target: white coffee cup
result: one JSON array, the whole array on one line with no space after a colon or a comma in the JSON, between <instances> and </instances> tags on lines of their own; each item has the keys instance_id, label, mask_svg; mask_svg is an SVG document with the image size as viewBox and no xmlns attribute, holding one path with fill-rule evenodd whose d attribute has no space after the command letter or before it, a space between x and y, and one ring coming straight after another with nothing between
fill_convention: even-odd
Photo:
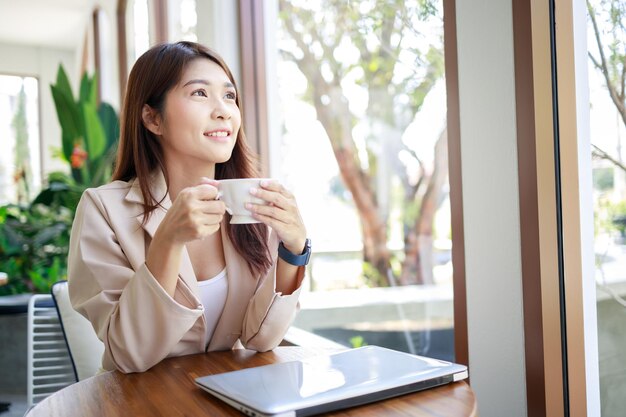
<instances>
[{"instance_id":1,"label":"white coffee cup","mask_svg":"<svg viewBox=\"0 0 626 417\"><path fill-rule=\"evenodd\" d=\"M251 216L251 212L245 208L245 203L266 204L264 200L255 197L249 192L253 188L261 189L260 182L264 180L270 180L265 178L243 178L239 179L233 179L219 180L219 199L225 202L227 212L232 216L230 222L232 224L242 224L259 223L260 221Z\"/></svg>"}]
</instances>

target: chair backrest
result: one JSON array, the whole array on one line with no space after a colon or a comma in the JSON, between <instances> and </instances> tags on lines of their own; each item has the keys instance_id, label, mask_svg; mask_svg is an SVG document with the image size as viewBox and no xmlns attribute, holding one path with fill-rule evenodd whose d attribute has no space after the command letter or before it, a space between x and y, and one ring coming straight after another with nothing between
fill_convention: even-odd
<instances>
[{"instance_id":1,"label":"chair backrest","mask_svg":"<svg viewBox=\"0 0 626 417\"><path fill-rule=\"evenodd\" d=\"M104 345L98 338L90 322L79 313L74 310L70 302L67 281L60 281L52 285L51 291L61 322L62 328L77 378L80 381L95 375L101 367L102 358L104 351Z\"/></svg>"},{"instance_id":2,"label":"chair backrest","mask_svg":"<svg viewBox=\"0 0 626 417\"><path fill-rule=\"evenodd\" d=\"M51 394L75 382L76 378L56 310L51 295L50 294L33 295L29 300L27 316L28 320L27 327L27 401L29 408Z\"/></svg>"}]
</instances>

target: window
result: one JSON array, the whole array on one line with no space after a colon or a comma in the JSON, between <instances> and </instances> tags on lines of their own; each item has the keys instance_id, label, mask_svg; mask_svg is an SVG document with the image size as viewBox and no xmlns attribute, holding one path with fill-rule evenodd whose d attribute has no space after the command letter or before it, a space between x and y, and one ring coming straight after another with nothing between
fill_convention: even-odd
<instances>
[{"instance_id":1,"label":"window","mask_svg":"<svg viewBox=\"0 0 626 417\"><path fill-rule=\"evenodd\" d=\"M129 32L131 41L129 51L129 61L130 67L143 53L149 49L150 45L149 10L148 9L148 0L132 0L129 5L127 17L127 27L132 28Z\"/></svg>"},{"instance_id":2,"label":"window","mask_svg":"<svg viewBox=\"0 0 626 417\"><path fill-rule=\"evenodd\" d=\"M169 26L171 29L170 37L174 41L184 40L197 42L198 40L196 29L197 23L197 19L196 0L173 0L168 2L169 9L168 12L168 17L170 20Z\"/></svg>"},{"instance_id":3,"label":"window","mask_svg":"<svg viewBox=\"0 0 626 417\"><path fill-rule=\"evenodd\" d=\"M626 136L626 110L624 98L624 86L626 50L626 6L623 2L592 0L589 4L588 32L590 103L590 121L592 152L594 214L598 332L601 407L603 415L622 415L626 404L623 393L626 389L626 333L623 329L626 306L626 154L624 148Z\"/></svg>"},{"instance_id":4,"label":"window","mask_svg":"<svg viewBox=\"0 0 626 417\"><path fill-rule=\"evenodd\" d=\"M38 82L36 78L4 75L0 75L0 138L0 196L0 206L8 203L27 204L37 194L41 186L41 173L38 101Z\"/></svg>"},{"instance_id":5,"label":"window","mask_svg":"<svg viewBox=\"0 0 626 417\"><path fill-rule=\"evenodd\" d=\"M438 2L406 2L374 1L348 2L279 0L275 17L267 16L268 27L278 20L273 49L267 48L275 59L275 95L278 106L270 123L279 123L278 135L271 135L271 173L294 191L314 246L308 290L301 298L302 308L295 325L347 345L377 344L415 353L454 360L450 214L447 178L446 94L444 77L442 4Z\"/></svg>"},{"instance_id":6,"label":"window","mask_svg":"<svg viewBox=\"0 0 626 417\"><path fill-rule=\"evenodd\" d=\"M113 46L111 42L112 38L111 29L111 23L109 17L105 11L100 8L96 8L93 13L94 45L95 71L98 77L98 96L101 101L110 102L116 101L118 97L114 97L113 80L113 69L111 60L105 58L113 55Z\"/></svg>"}]
</instances>

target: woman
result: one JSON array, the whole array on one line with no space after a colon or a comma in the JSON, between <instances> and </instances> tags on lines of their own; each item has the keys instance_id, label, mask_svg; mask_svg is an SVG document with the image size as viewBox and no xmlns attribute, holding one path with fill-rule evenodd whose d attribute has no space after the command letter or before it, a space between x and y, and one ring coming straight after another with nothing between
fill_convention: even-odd
<instances>
[{"instance_id":1,"label":"woman","mask_svg":"<svg viewBox=\"0 0 626 417\"><path fill-rule=\"evenodd\" d=\"M105 346L103 369L130 372L145 371L165 358L207 351L232 349L238 340L247 348L262 351L271 350L281 341L295 315L310 246L294 197L277 182L265 182L251 193L270 204L247 206L259 224L231 225L223 202L218 199L219 179L257 177L241 125L240 99L231 71L215 52L189 41L155 46L140 57L131 71L121 116L120 144L112 183L85 191L78 206L71 236L68 273L70 297L74 308L90 320Z\"/></svg>"}]
</instances>

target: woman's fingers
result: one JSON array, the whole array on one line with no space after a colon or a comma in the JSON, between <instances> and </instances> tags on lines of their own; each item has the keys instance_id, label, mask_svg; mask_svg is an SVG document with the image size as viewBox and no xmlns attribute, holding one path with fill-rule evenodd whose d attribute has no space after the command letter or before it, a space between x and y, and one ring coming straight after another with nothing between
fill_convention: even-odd
<instances>
[{"instance_id":1,"label":"woman's fingers","mask_svg":"<svg viewBox=\"0 0 626 417\"><path fill-rule=\"evenodd\" d=\"M219 190L216 186L208 183L204 183L196 186L192 187L195 197L200 200L217 200Z\"/></svg>"},{"instance_id":2,"label":"woman's fingers","mask_svg":"<svg viewBox=\"0 0 626 417\"><path fill-rule=\"evenodd\" d=\"M204 201L199 201L198 204L201 212L207 214L218 214L222 215L226 212L226 207L224 202L220 200L206 200Z\"/></svg>"},{"instance_id":3,"label":"woman's fingers","mask_svg":"<svg viewBox=\"0 0 626 417\"><path fill-rule=\"evenodd\" d=\"M261 183L262 188L252 188L250 191L252 195L265 201L271 206L276 206L288 211L290 206L295 206L295 200L292 194L279 183L275 182L263 181Z\"/></svg>"},{"instance_id":4,"label":"woman's fingers","mask_svg":"<svg viewBox=\"0 0 626 417\"><path fill-rule=\"evenodd\" d=\"M275 230L279 237L285 244L291 247L295 247L306 238L306 231L298 209L295 197L279 183L274 181L264 181L260 183L260 188L252 189L251 194L265 202L264 204L259 204L247 203L246 208L251 212L254 217Z\"/></svg>"},{"instance_id":5,"label":"woman's fingers","mask_svg":"<svg viewBox=\"0 0 626 417\"><path fill-rule=\"evenodd\" d=\"M293 216L287 211L275 205L273 206L268 205L247 203L246 208L251 211L252 214L258 216L260 220L264 220L265 218L275 220L279 222L287 224L291 223ZM268 225L273 227L272 223Z\"/></svg>"},{"instance_id":6,"label":"woman's fingers","mask_svg":"<svg viewBox=\"0 0 626 417\"><path fill-rule=\"evenodd\" d=\"M288 190L280 183L276 181L270 180L264 180L260 182L261 188L270 191L277 192L284 196L285 198L289 199L293 199L293 194Z\"/></svg>"}]
</instances>

